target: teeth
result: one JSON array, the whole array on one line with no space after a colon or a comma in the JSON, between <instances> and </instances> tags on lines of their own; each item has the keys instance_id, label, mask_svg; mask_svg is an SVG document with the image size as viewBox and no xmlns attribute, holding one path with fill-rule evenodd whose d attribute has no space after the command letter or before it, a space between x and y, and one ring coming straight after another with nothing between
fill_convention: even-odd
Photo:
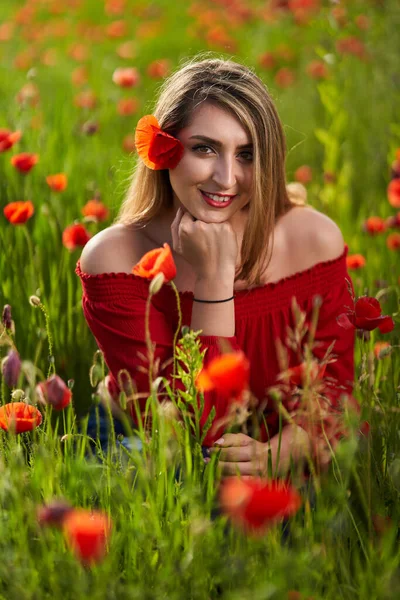
<instances>
[{"instance_id":1,"label":"teeth","mask_svg":"<svg viewBox=\"0 0 400 600\"><path fill-rule=\"evenodd\" d=\"M231 198L228 196L218 196L211 194L202 192L205 194L205 195L214 201L222 203L225 202L229 201Z\"/></svg>"}]
</instances>

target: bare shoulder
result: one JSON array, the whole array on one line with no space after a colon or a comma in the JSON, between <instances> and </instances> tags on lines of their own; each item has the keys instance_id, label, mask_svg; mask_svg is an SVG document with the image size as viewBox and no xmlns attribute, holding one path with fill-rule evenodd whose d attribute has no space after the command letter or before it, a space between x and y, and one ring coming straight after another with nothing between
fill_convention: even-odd
<instances>
[{"instance_id":1,"label":"bare shoulder","mask_svg":"<svg viewBox=\"0 0 400 600\"><path fill-rule=\"evenodd\" d=\"M337 224L328 216L310 207L296 207L289 212L285 217L285 231L289 246L291 251L296 251L303 257L306 263L313 263L327 261L339 257L344 251L345 242L341 231Z\"/></svg>"},{"instance_id":2,"label":"bare shoulder","mask_svg":"<svg viewBox=\"0 0 400 600\"><path fill-rule=\"evenodd\" d=\"M130 273L133 266L140 258L140 252L139 248L140 238L140 232L136 231L129 227L121 224L115 224L105 229L93 236L85 246L80 257L80 266L83 273L94 275L104 273L123 272Z\"/></svg>"}]
</instances>

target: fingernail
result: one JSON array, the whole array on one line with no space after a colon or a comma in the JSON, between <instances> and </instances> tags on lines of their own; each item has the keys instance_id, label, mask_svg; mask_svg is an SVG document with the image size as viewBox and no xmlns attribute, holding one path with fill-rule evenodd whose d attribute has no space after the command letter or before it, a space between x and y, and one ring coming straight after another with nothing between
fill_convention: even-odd
<instances>
[{"instance_id":1,"label":"fingernail","mask_svg":"<svg viewBox=\"0 0 400 600\"><path fill-rule=\"evenodd\" d=\"M224 443L224 439L222 438L219 439L213 443L216 445L222 445Z\"/></svg>"}]
</instances>

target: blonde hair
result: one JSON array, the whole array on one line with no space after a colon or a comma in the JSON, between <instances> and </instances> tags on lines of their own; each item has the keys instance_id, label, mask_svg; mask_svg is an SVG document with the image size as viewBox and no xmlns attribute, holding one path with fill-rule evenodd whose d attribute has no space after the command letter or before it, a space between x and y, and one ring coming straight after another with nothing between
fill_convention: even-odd
<instances>
[{"instance_id":1,"label":"blonde hair","mask_svg":"<svg viewBox=\"0 0 400 600\"><path fill-rule=\"evenodd\" d=\"M200 61L198 56L187 62L167 79L163 84L153 113L164 131L174 136L189 125L194 110L205 101L211 102L235 116L250 136L254 149L254 163L252 194L241 249L241 263L236 272L235 280L244 279L251 286L261 284L261 275L271 259L274 227L277 219L295 205L304 205L306 199L287 189L285 178L285 165L286 145L282 125L273 102L264 84L250 68L231 60L216 58L207 58ZM140 159L134 168L129 189L115 222L128 225L148 223L164 209L173 207L173 196L168 170L150 170Z\"/></svg>"}]
</instances>

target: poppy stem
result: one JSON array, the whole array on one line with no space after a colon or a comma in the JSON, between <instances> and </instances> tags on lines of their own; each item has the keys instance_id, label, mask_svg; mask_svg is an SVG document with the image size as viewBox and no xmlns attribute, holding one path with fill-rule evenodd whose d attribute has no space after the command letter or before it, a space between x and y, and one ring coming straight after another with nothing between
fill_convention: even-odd
<instances>
[{"instance_id":1,"label":"poppy stem","mask_svg":"<svg viewBox=\"0 0 400 600\"><path fill-rule=\"evenodd\" d=\"M178 290L176 286L171 279L170 283L174 291L176 297L178 314L178 323L177 328L175 332L173 343L173 393L175 393L175 387L177 364L176 347L177 343L177 339L181 329L182 321L182 315L180 299Z\"/></svg>"}]
</instances>

